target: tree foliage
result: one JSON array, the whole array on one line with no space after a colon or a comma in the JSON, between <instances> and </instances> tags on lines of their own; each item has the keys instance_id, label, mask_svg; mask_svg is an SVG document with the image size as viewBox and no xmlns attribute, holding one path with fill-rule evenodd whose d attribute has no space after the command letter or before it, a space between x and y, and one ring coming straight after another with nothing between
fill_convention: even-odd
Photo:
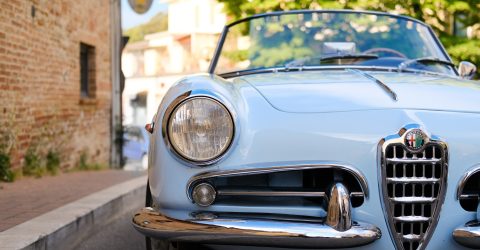
<instances>
[{"instance_id":1,"label":"tree foliage","mask_svg":"<svg viewBox=\"0 0 480 250\"><path fill-rule=\"evenodd\" d=\"M156 15L150 19L147 23L136 26L131 28L124 31L124 35L129 37L129 42L134 42L143 40L145 35L154 33L167 30L168 26L168 17L166 13L162 12L161 12Z\"/></svg>"},{"instance_id":2,"label":"tree foliage","mask_svg":"<svg viewBox=\"0 0 480 250\"><path fill-rule=\"evenodd\" d=\"M467 26L474 25L480 23L480 2L477 0L340 0L336 1L330 0L317 0L315 1L303 0L218 0L224 3L226 12L237 19L251 15L267 12L300 9L359 9L392 12L410 16L423 21L429 24L440 34L450 34L453 29L453 19L456 13L463 13L462 18L456 19Z\"/></svg>"}]
</instances>

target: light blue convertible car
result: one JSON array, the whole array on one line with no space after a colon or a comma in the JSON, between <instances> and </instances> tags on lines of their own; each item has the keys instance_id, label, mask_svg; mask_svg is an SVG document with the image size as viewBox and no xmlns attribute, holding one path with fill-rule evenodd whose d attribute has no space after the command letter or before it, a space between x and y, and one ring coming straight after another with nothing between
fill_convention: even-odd
<instances>
[{"instance_id":1,"label":"light blue convertible car","mask_svg":"<svg viewBox=\"0 0 480 250\"><path fill-rule=\"evenodd\" d=\"M423 249L459 249L480 247L479 199L480 189L480 83L470 80L477 70L472 63L462 62L456 67L429 26L409 17L373 12L316 10L306 11L276 12L253 16L227 25L222 34L208 73L186 77L173 86L164 98L152 123L145 127L151 132L146 206L133 216L133 226L147 237L147 249L206 249L286 248Z\"/></svg>"}]
</instances>

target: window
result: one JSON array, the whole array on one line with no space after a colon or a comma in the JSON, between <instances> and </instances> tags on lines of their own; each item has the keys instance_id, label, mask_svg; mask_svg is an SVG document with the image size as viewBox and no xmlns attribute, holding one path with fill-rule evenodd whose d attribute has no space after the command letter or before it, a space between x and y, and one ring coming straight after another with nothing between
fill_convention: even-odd
<instances>
[{"instance_id":1,"label":"window","mask_svg":"<svg viewBox=\"0 0 480 250\"><path fill-rule=\"evenodd\" d=\"M80 93L82 98L94 98L95 96L96 83L95 82L95 47L82 43L80 43Z\"/></svg>"},{"instance_id":2,"label":"window","mask_svg":"<svg viewBox=\"0 0 480 250\"><path fill-rule=\"evenodd\" d=\"M136 124L142 126L147 120L148 122L147 115L147 108L146 110L147 104L147 98L148 92L144 91L146 92L141 92L136 94L135 98L130 100L130 104L133 110L133 124Z\"/></svg>"}]
</instances>

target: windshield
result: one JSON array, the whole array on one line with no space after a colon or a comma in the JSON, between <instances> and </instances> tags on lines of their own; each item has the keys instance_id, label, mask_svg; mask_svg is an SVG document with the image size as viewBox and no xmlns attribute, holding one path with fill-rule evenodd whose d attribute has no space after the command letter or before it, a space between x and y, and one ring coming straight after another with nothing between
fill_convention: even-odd
<instances>
[{"instance_id":1,"label":"windshield","mask_svg":"<svg viewBox=\"0 0 480 250\"><path fill-rule=\"evenodd\" d=\"M218 61L214 60L212 72L218 74L247 71L257 69L307 67L311 66L316 67L338 65L347 65L377 67L394 67L403 70L419 70L450 74L454 73L452 66L438 61L450 62L428 26L408 18L384 14L365 12L320 11L315 12L274 13L251 18L233 24L225 29L223 45L216 55ZM431 60L411 60L418 58L427 58ZM409 63L400 66L404 61Z\"/></svg>"}]
</instances>

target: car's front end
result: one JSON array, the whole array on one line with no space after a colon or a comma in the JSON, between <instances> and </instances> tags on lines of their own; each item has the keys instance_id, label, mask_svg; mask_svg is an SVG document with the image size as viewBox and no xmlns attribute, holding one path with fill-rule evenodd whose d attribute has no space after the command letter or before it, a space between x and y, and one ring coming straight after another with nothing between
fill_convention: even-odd
<instances>
[{"instance_id":1,"label":"car's front end","mask_svg":"<svg viewBox=\"0 0 480 250\"><path fill-rule=\"evenodd\" d=\"M459 78L455 69L448 64L448 57L438 63L423 65L421 70L409 70L410 58L377 58L342 54L326 60L351 60L348 65L303 65L305 60L290 61L286 67L268 67L218 74L212 69L211 74L193 76L182 79L165 96L149 129L152 133L149 155L149 205L134 216L134 227L148 237L173 242L190 242L206 244L302 248L326 248L425 249L479 247L479 228L476 223L480 175L480 85ZM307 28L315 27L314 20L333 20L328 15L347 14L351 12L318 12L294 13L295 17L318 14L316 18L309 18ZM351 43L329 42L322 50L351 50ZM366 15L367 19L386 17L385 22L399 17L374 13L354 13L356 18ZM402 17L406 29L421 29L425 25ZM374 59L383 64L404 62L399 68L370 64ZM272 15L281 24L278 13ZM287 17L286 27L293 21ZM250 29L259 29L251 23ZM318 34L329 34L324 30Z\"/></svg>"}]
</instances>

